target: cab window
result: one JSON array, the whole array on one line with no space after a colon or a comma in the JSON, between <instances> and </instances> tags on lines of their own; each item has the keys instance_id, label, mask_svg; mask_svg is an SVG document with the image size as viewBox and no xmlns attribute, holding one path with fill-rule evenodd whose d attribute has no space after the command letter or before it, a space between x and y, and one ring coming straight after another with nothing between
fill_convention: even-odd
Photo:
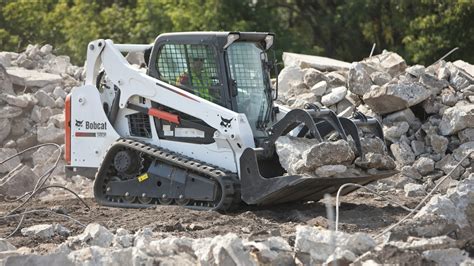
<instances>
[{"instance_id":1,"label":"cab window","mask_svg":"<svg viewBox=\"0 0 474 266\"><path fill-rule=\"evenodd\" d=\"M160 80L179 87L207 100L217 103L221 102L221 82L219 78L215 51L209 45L179 44L164 44L157 55L156 67Z\"/></svg>"}]
</instances>

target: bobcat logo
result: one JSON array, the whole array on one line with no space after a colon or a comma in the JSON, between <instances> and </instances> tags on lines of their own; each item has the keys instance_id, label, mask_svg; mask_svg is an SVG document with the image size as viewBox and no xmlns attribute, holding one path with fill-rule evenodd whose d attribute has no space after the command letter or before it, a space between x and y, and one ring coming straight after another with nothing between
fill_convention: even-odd
<instances>
[{"instance_id":1,"label":"bobcat logo","mask_svg":"<svg viewBox=\"0 0 474 266\"><path fill-rule=\"evenodd\" d=\"M77 120L75 122L75 126L78 127L82 127L83 125L84 120L81 121Z\"/></svg>"},{"instance_id":2,"label":"bobcat logo","mask_svg":"<svg viewBox=\"0 0 474 266\"><path fill-rule=\"evenodd\" d=\"M222 127L229 128L231 127L231 120L232 122L233 118L229 119L226 119L221 116L221 122L220 124Z\"/></svg>"}]
</instances>

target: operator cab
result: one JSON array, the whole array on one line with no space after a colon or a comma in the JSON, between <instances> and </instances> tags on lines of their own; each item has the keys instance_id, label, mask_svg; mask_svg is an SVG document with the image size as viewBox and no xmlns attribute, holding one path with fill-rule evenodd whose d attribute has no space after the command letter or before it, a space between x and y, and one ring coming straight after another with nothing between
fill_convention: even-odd
<instances>
[{"instance_id":1,"label":"operator cab","mask_svg":"<svg viewBox=\"0 0 474 266\"><path fill-rule=\"evenodd\" d=\"M268 58L267 53L273 44L274 34L270 33L228 32L186 32L182 33L168 33L160 35L156 38L149 60L148 75L185 90L214 103L234 111L245 114L250 124L256 140L268 137L265 129L272 119L273 103L274 99L270 79L270 72L274 65Z\"/></svg>"}]
</instances>

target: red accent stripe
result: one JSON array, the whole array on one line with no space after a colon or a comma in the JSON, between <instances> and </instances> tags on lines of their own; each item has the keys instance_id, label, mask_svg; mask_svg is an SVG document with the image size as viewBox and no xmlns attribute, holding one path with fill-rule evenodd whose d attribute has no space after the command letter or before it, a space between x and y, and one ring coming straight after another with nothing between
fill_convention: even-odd
<instances>
[{"instance_id":1,"label":"red accent stripe","mask_svg":"<svg viewBox=\"0 0 474 266\"><path fill-rule=\"evenodd\" d=\"M86 132L76 132L75 135L77 137L96 137L96 133Z\"/></svg>"},{"instance_id":2,"label":"red accent stripe","mask_svg":"<svg viewBox=\"0 0 474 266\"><path fill-rule=\"evenodd\" d=\"M149 109L148 110L148 114L157 118L162 119L175 124L179 124L179 116L171 113L159 110L155 108L151 108Z\"/></svg>"},{"instance_id":3,"label":"red accent stripe","mask_svg":"<svg viewBox=\"0 0 474 266\"><path fill-rule=\"evenodd\" d=\"M65 159L67 164L71 164L71 96L69 93L66 97L65 102L65 130Z\"/></svg>"},{"instance_id":4,"label":"red accent stripe","mask_svg":"<svg viewBox=\"0 0 474 266\"><path fill-rule=\"evenodd\" d=\"M183 93L176 90L175 89L159 85L162 87L169 90L182 96L197 102L199 102L198 100Z\"/></svg>"}]
</instances>

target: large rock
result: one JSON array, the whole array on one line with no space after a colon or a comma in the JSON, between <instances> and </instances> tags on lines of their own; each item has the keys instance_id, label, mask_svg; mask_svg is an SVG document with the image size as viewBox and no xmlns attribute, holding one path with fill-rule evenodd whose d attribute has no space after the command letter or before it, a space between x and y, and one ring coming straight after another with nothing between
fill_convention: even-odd
<instances>
[{"instance_id":1,"label":"large rock","mask_svg":"<svg viewBox=\"0 0 474 266\"><path fill-rule=\"evenodd\" d=\"M287 241L280 237L270 237L262 241L256 241L244 242L244 246L252 251L252 253L257 260L260 265L294 265L293 251L291 246L289 245Z\"/></svg>"},{"instance_id":2,"label":"large rock","mask_svg":"<svg viewBox=\"0 0 474 266\"><path fill-rule=\"evenodd\" d=\"M48 239L52 238L55 234L54 226L51 224L37 224L39 225L35 225L21 229L21 232L23 236L31 237L35 237L43 239Z\"/></svg>"},{"instance_id":3,"label":"large rock","mask_svg":"<svg viewBox=\"0 0 474 266\"><path fill-rule=\"evenodd\" d=\"M389 83L381 87L373 86L370 91L363 95L363 101L375 112L379 114L386 114L401 110L415 105L430 97L431 92L419 83L415 82L414 83L408 82L403 82L396 84Z\"/></svg>"},{"instance_id":4,"label":"large rock","mask_svg":"<svg viewBox=\"0 0 474 266\"><path fill-rule=\"evenodd\" d=\"M370 73L371 71L369 70L367 65L362 62L356 62L352 63L348 76L348 89L352 92L360 96L362 96L369 91L373 84L371 80Z\"/></svg>"},{"instance_id":5,"label":"large rock","mask_svg":"<svg viewBox=\"0 0 474 266\"><path fill-rule=\"evenodd\" d=\"M419 184L409 183L404 186L405 196L408 197L417 197L426 195L426 193L423 187L423 185Z\"/></svg>"},{"instance_id":6,"label":"large rock","mask_svg":"<svg viewBox=\"0 0 474 266\"><path fill-rule=\"evenodd\" d=\"M278 88L280 93L285 94L289 91L291 87L291 83L297 82L300 83L303 81L303 77L305 73L303 70L296 66L287 66L279 73L278 78Z\"/></svg>"},{"instance_id":7,"label":"large rock","mask_svg":"<svg viewBox=\"0 0 474 266\"><path fill-rule=\"evenodd\" d=\"M444 113L441 121L439 125L439 130L442 135L450 135L456 133L461 130L468 128L474 127L474 104L469 104L467 105L459 106L455 106L447 109Z\"/></svg>"},{"instance_id":8,"label":"large rock","mask_svg":"<svg viewBox=\"0 0 474 266\"><path fill-rule=\"evenodd\" d=\"M359 167L363 169L370 169L387 170L391 170L397 167L395 163L391 157L385 154L376 153L370 152L369 152L364 155L364 157L359 157L355 160L355 164Z\"/></svg>"},{"instance_id":9,"label":"large rock","mask_svg":"<svg viewBox=\"0 0 474 266\"><path fill-rule=\"evenodd\" d=\"M448 147L449 141L446 137L441 136L434 134L430 134L429 137L430 143L432 147L434 152L439 154L444 155Z\"/></svg>"},{"instance_id":10,"label":"large rock","mask_svg":"<svg viewBox=\"0 0 474 266\"><path fill-rule=\"evenodd\" d=\"M57 128L51 123L52 124L49 124L45 127L38 127L37 130L37 141L40 143L50 143L63 144L64 142L64 130Z\"/></svg>"},{"instance_id":11,"label":"large rock","mask_svg":"<svg viewBox=\"0 0 474 266\"><path fill-rule=\"evenodd\" d=\"M1 107L0 108L0 119L9 118L14 118L20 116L23 112L22 108L14 106L10 106L9 105Z\"/></svg>"},{"instance_id":12,"label":"large rock","mask_svg":"<svg viewBox=\"0 0 474 266\"><path fill-rule=\"evenodd\" d=\"M276 150L279 157L280 163L285 170L290 174L296 174L304 171L304 164L302 160L302 153L310 147L318 143L314 140L303 138L299 138L287 136L282 136L277 139L275 144Z\"/></svg>"},{"instance_id":13,"label":"large rock","mask_svg":"<svg viewBox=\"0 0 474 266\"><path fill-rule=\"evenodd\" d=\"M342 250L347 250L358 256L374 248L376 244L374 240L371 237L364 233L357 233L352 235L341 232L332 232L329 230L306 226L297 226L296 231L295 246L294 246L297 258L301 258L308 263L312 265L319 263L324 263L333 253L335 248L339 248ZM310 255L310 259L305 259L306 255Z\"/></svg>"},{"instance_id":14,"label":"large rock","mask_svg":"<svg viewBox=\"0 0 474 266\"><path fill-rule=\"evenodd\" d=\"M315 170L315 174L320 177L327 177L334 176L340 174L341 174L347 171L347 167L344 165L324 165L319 167Z\"/></svg>"},{"instance_id":15,"label":"large rock","mask_svg":"<svg viewBox=\"0 0 474 266\"><path fill-rule=\"evenodd\" d=\"M448 191L447 195L435 195L430 200L415 216L415 218L430 215L437 215L458 226L461 228L472 226L470 223L474 217L474 174L471 174L468 178L461 181L453 191Z\"/></svg>"},{"instance_id":16,"label":"large rock","mask_svg":"<svg viewBox=\"0 0 474 266\"><path fill-rule=\"evenodd\" d=\"M20 158L17 156L11 159L3 164L0 165L0 174L6 173L12 170L17 166L20 164ZM16 149L4 148L0 148L0 161L2 161L6 159L11 156L15 155L18 151Z\"/></svg>"},{"instance_id":17,"label":"large rock","mask_svg":"<svg viewBox=\"0 0 474 266\"><path fill-rule=\"evenodd\" d=\"M2 143L9 135L11 131L11 124L9 120L9 119L4 118L0 118L0 143Z\"/></svg>"},{"instance_id":18,"label":"large rock","mask_svg":"<svg viewBox=\"0 0 474 266\"><path fill-rule=\"evenodd\" d=\"M16 96L17 95L3 94L0 96L10 105L23 108L34 105L37 102L35 98L30 94L24 94Z\"/></svg>"},{"instance_id":19,"label":"large rock","mask_svg":"<svg viewBox=\"0 0 474 266\"><path fill-rule=\"evenodd\" d=\"M35 98L39 101L38 102L39 105L44 107L49 106L51 107L55 106L55 100L50 96L42 90L38 90L35 94Z\"/></svg>"},{"instance_id":20,"label":"large rock","mask_svg":"<svg viewBox=\"0 0 474 266\"><path fill-rule=\"evenodd\" d=\"M474 265L474 260L468 256L470 255L466 251L456 248L451 248L447 249L439 249L427 250L422 253L423 258L425 259L428 264L439 265Z\"/></svg>"},{"instance_id":21,"label":"large rock","mask_svg":"<svg viewBox=\"0 0 474 266\"><path fill-rule=\"evenodd\" d=\"M32 191L36 183L38 178L34 172L28 166L24 165L19 165L16 168L0 179L0 194L9 196L14 197L22 196L26 192Z\"/></svg>"},{"instance_id":22,"label":"large rock","mask_svg":"<svg viewBox=\"0 0 474 266\"><path fill-rule=\"evenodd\" d=\"M310 91L317 96L321 96L325 94L327 87L328 86L326 80L325 82L324 80L317 83L311 87Z\"/></svg>"},{"instance_id":23,"label":"large rock","mask_svg":"<svg viewBox=\"0 0 474 266\"><path fill-rule=\"evenodd\" d=\"M410 145L404 142L396 142L398 143L391 144L390 149L397 162L401 164L402 165L407 165L413 163L415 160L415 156L412 150L411 149Z\"/></svg>"},{"instance_id":24,"label":"large rock","mask_svg":"<svg viewBox=\"0 0 474 266\"><path fill-rule=\"evenodd\" d=\"M397 54L393 52L384 51L383 53L366 59L363 61L370 65L383 70L388 73L393 77L395 77L401 73L404 72L407 66L405 61L402 57Z\"/></svg>"},{"instance_id":25,"label":"large rock","mask_svg":"<svg viewBox=\"0 0 474 266\"><path fill-rule=\"evenodd\" d=\"M325 75L321 72L315 69L311 68L310 68L306 70L306 71L303 78L304 83L310 88L311 88L316 84L319 82L326 81L328 80Z\"/></svg>"},{"instance_id":26,"label":"large rock","mask_svg":"<svg viewBox=\"0 0 474 266\"><path fill-rule=\"evenodd\" d=\"M245 250L241 239L235 234L230 233L223 236L217 236L211 239L202 239L193 243L193 248L200 264L204 266L209 265L256 265L256 262L252 259L248 250Z\"/></svg>"},{"instance_id":27,"label":"large rock","mask_svg":"<svg viewBox=\"0 0 474 266\"><path fill-rule=\"evenodd\" d=\"M406 133L407 133L409 129L409 125L407 122L403 121L401 122L394 122L393 124L389 125L384 125L383 128L384 135L386 139L392 142L396 142L399 141L400 137Z\"/></svg>"},{"instance_id":28,"label":"large rock","mask_svg":"<svg viewBox=\"0 0 474 266\"><path fill-rule=\"evenodd\" d=\"M4 66L0 63L0 93L4 93L14 95L13 86L11 79L8 74Z\"/></svg>"},{"instance_id":29,"label":"large rock","mask_svg":"<svg viewBox=\"0 0 474 266\"><path fill-rule=\"evenodd\" d=\"M61 76L54 74L47 73L41 72L34 70L29 70L22 68L12 67L7 68L7 73L9 74L13 84L24 87L42 87L53 84L60 84L62 80Z\"/></svg>"},{"instance_id":30,"label":"large rock","mask_svg":"<svg viewBox=\"0 0 474 266\"><path fill-rule=\"evenodd\" d=\"M330 106L335 104L341 101L345 98L347 91L347 90L345 87L341 86L341 87L334 88L331 92L323 96L321 100L321 103L326 106Z\"/></svg>"},{"instance_id":31,"label":"large rock","mask_svg":"<svg viewBox=\"0 0 474 266\"><path fill-rule=\"evenodd\" d=\"M474 78L474 65L473 65L461 60L456 60L458 61L453 62L453 66L454 65L459 69L462 71L466 72L468 74L472 77Z\"/></svg>"},{"instance_id":32,"label":"large rock","mask_svg":"<svg viewBox=\"0 0 474 266\"><path fill-rule=\"evenodd\" d=\"M317 69L321 71L347 70L350 68L350 63L345 62L329 58L317 56L284 52L283 55L283 60L285 67L292 66L297 66L301 68L313 68Z\"/></svg>"},{"instance_id":33,"label":"large rock","mask_svg":"<svg viewBox=\"0 0 474 266\"><path fill-rule=\"evenodd\" d=\"M327 142L322 142L314 145L308 149L303 152L302 156L302 160L305 166L310 169L314 169L321 166L326 165L335 165L342 164L344 165L349 164L355 159L355 155L350 146L349 143L343 140L337 140L339 141Z\"/></svg>"},{"instance_id":34,"label":"large rock","mask_svg":"<svg viewBox=\"0 0 474 266\"><path fill-rule=\"evenodd\" d=\"M413 112L410 108L406 108L406 109L389 114L383 119L383 124L391 123L396 122L401 122L405 121L406 122L413 128L417 128L420 126L420 122L418 118L417 119Z\"/></svg>"},{"instance_id":35,"label":"large rock","mask_svg":"<svg viewBox=\"0 0 474 266\"><path fill-rule=\"evenodd\" d=\"M420 83L424 85L425 87L431 91L433 95L438 95L442 90L443 89L448 87L449 86L449 82L444 79L440 79L427 73L420 76Z\"/></svg>"},{"instance_id":36,"label":"large rock","mask_svg":"<svg viewBox=\"0 0 474 266\"><path fill-rule=\"evenodd\" d=\"M9 251L11 251L16 250L15 246L14 246L5 239L4 238L0 238L0 252Z\"/></svg>"},{"instance_id":37,"label":"large rock","mask_svg":"<svg viewBox=\"0 0 474 266\"><path fill-rule=\"evenodd\" d=\"M420 157L414 164L415 169L422 175L426 175L434 171L435 167L435 162L430 158L424 157Z\"/></svg>"},{"instance_id":38,"label":"large rock","mask_svg":"<svg viewBox=\"0 0 474 266\"><path fill-rule=\"evenodd\" d=\"M74 245L85 246L89 246L110 247L114 239L114 236L108 229L101 225L96 223L91 223L85 228L83 233L70 239L70 242Z\"/></svg>"}]
</instances>

